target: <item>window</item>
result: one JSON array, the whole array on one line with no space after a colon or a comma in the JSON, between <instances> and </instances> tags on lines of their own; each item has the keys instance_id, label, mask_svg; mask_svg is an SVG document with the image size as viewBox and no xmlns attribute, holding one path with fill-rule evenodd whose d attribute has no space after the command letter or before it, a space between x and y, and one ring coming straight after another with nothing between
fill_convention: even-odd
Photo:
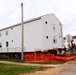
<instances>
[{"instance_id":1,"label":"window","mask_svg":"<svg viewBox=\"0 0 76 75\"><path fill-rule=\"evenodd\" d=\"M61 25L61 23L58 24Z\"/></svg>"},{"instance_id":2,"label":"window","mask_svg":"<svg viewBox=\"0 0 76 75\"><path fill-rule=\"evenodd\" d=\"M2 48L2 43L0 43L0 48Z\"/></svg>"},{"instance_id":3,"label":"window","mask_svg":"<svg viewBox=\"0 0 76 75\"><path fill-rule=\"evenodd\" d=\"M59 38L61 38L61 34L59 32Z\"/></svg>"},{"instance_id":4,"label":"window","mask_svg":"<svg viewBox=\"0 0 76 75\"><path fill-rule=\"evenodd\" d=\"M61 38L61 36L58 37Z\"/></svg>"},{"instance_id":5,"label":"window","mask_svg":"<svg viewBox=\"0 0 76 75\"><path fill-rule=\"evenodd\" d=\"M45 24L47 24L47 21L45 21Z\"/></svg>"},{"instance_id":6,"label":"window","mask_svg":"<svg viewBox=\"0 0 76 75\"><path fill-rule=\"evenodd\" d=\"M12 31L13 27L11 27L11 29Z\"/></svg>"},{"instance_id":7,"label":"window","mask_svg":"<svg viewBox=\"0 0 76 75\"><path fill-rule=\"evenodd\" d=\"M53 42L54 44L58 42L57 41L56 39L53 39Z\"/></svg>"},{"instance_id":8,"label":"window","mask_svg":"<svg viewBox=\"0 0 76 75\"><path fill-rule=\"evenodd\" d=\"M13 40L10 41L13 42Z\"/></svg>"},{"instance_id":9,"label":"window","mask_svg":"<svg viewBox=\"0 0 76 75\"><path fill-rule=\"evenodd\" d=\"M48 36L46 36L46 39L48 39Z\"/></svg>"},{"instance_id":10,"label":"window","mask_svg":"<svg viewBox=\"0 0 76 75\"><path fill-rule=\"evenodd\" d=\"M54 37L53 42L54 44L57 43L57 40L55 36Z\"/></svg>"},{"instance_id":11,"label":"window","mask_svg":"<svg viewBox=\"0 0 76 75\"><path fill-rule=\"evenodd\" d=\"M0 35L1 37L1 33L0 31Z\"/></svg>"},{"instance_id":12,"label":"window","mask_svg":"<svg viewBox=\"0 0 76 75\"><path fill-rule=\"evenodd\" d=\"M53 39L53 43L56 43L56 41L57 40Z\"/></svg>"},{"instance_id":13,"label":"window","mask_svg":"<svg viewBox=\"0 0 76 75\"><path fill-rule=\"evenodd\" d=\"M6 35L8 35L8 30L6 30Z\"/></svg>"},{"instance_id":14,"label":"window","mask_svg":"<svg viewBox=\"0 0 76 75\"><path fill-rule=\"evenodd\" d=\"M6 45L6 47L8 47L8 43L9 44L7 40Z\"/></svg>"},{"instance_id":15,"label":"window","mask_svg":"<svg viewBox=\"0 0 76 75\"><path fill-rule=\"evenodd\" d=\"M55 32L55 24L53 24L53 29Z\"/></svg>"}]
</instances>

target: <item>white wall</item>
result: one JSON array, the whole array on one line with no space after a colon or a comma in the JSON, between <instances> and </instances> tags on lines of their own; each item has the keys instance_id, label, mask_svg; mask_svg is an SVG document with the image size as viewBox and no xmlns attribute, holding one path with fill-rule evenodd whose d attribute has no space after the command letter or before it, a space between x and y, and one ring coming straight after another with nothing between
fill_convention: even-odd
<instances>
[{"instance_id":1,"label":"white wall","mask_svg":"<svg viewBox=\"0 0 76 75\"><path fill-rule=\"evenodd\" d=\"M43 42L42 41L42 25L41 18L40 20L32 21L34 22L26 23L25 25L24 36L25 34L24 39L25 39L24 43L26 51L31 52L29 51L33 51L37 49L41 49L41 51L43 47L42 46Z\"/></svg>"},{"instance_id":2,"label":"white wall","mask_svg":"<svg viewBox=\"0 0 76 75\"><path fill-rule=\"evenodd\" d=\"M43 47L42 34L42 23L41 19L38 20L30 22L24 24L24 43L25 51L29 52L34 51L37 49L41 49L42 51ZM0 38L0 43L2 43L2 48L3 48L2 52L7 52L7 49L5 48L9 48L10 48L10 52L14 52L12 51L16 52L14 51L18 52L19 51L20 53L21 49L21 41L22 43L21 37L22 39L21 34L21 25L17 26L12 28L14 29L9 28L4 30L2 31L0 31L1 35L2 34ZM6 46L6 42L8 41L9 42L9 46L7 47ZM6 30L8 31L8 35L6 35Z\"/></svg>"},{"instance_id":3,"label":"white wall","mask_svg":"<svg viewBox=\"0 0 76 75\"><path fill-rule=\"evenodd\" d=\"M49 14L49 15L42 16L41 19L40 19L26 23L24 25L24 43L25 51L28 52L34 51L38 49L42 50L56 48L62 48L62 38L64 38L60 35L62 35L61 32L61 26L58 24L60 23L57 19L53 14ZM7 50L6 43L8 40L9 44L8 48L12 48L9 50L12 52L20 52L21 50L21 37L22 39L21 34L21 25L17 26L14 26L12 30L11 27L7 29L0 31L0 32L2 35L0 37L0 43L2 43L3 52L6 52ZM53 43L54 36L57 40L57 43ZM8 35L6 35L6 30L8 31ZM55 24L55 31L53 28ZM47 21L47 24L44 22ZM48 39L45 37L48 36ZM60 36L62 37L59 37Z\"/></svg>"},{"instance_id":4,"label":"white wall","mask_svg":"<svg viewBox=\"0 0 76 75\"><path fill-rule=\"evenodd\" d=\"M62 48L62 41L63 35L62 37L63 34L61 32L61 25L58 24L61 22L58 21L56 17L52 14L48 15L46 15L42 17L43 21L43 35L44 49L60 48ZM54 36L56 40L57 38L57 43L54 44L53 42ZM55 25L55 31L53 28ZM46 36L48 36L48 39L46 39ZM47 24L44 22L47 21Z\"/></svg>"},{"instance_id":5,"label":"white wall","mask_svg":"<svg viewBox=\"0 0 76 75\"><path fill-rule=\"evenodd\" d=\"M17 51L17 48L19 48L21 47L21 26L16 26L18 27L13 27L13 29L9 28L2 31L0 31L1 34L0 39L0 43L2 43L2 47L4 51L5 50L6 52L5 48L11 48L10 51L14 51L13 47L14 49L15 47ZM8 47L6 47L6 42L8 42L9 43ZM6 30L8 33L8 35L6 35ZM18 49L18 50L19 51L21 50Z\"/></svg>"}]
</instances>

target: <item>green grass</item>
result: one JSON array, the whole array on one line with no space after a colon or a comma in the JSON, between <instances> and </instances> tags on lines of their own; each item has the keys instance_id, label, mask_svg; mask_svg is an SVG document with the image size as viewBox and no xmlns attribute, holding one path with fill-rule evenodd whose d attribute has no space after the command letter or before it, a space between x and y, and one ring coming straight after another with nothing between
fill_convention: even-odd
<instances>
[{"instance_id":1,"label":"green grass","mask_svg":"<svg viewBox=\"0 0 76 75\"><path fill-rule=\"evenodd\" d=\"M7 61L16 62L20 62L22 60L13 58L11 59L0 59L2 61Z\"/></svg>"},{"instance_id":2,"label":"green grass","mask_svg":"<svg viewBox=\"0 0 76 75\"><path fill-rule=\"evenodd\" d=\"M49 64L64 64L64 62L52 62Z\"/></svg>"},{"instance_id":3,"label":"green grass","mask_svg":"<svg viewBox=\"0 0 76 75\"><path fill-rule=\"evenodd\" d=\"M16 75L24 73L34 72L41 69L42 67L33 66L29 66L17 65L12 65L0 63L0 75Z\"/></svg>"},{"instance_id":4,"label":"green grass","mask_svg":"<svg viewBox=\"0 0 76 75\"><path fill-rule=\"evenodd\" d=\"M34 63L37 64L46 64L55 65L60 64L64 64L66 62L44 62L40 63Z\"/></svg>"},{"instance_id":5,"label":"green grass","mask_svg":"<svg viewBox=\"0 0 76 75\"><path fill-rule=\"evenodd\" d=\"M74 59L72 60L76 61L76 59Z\"/></svg>"}]
</instances>

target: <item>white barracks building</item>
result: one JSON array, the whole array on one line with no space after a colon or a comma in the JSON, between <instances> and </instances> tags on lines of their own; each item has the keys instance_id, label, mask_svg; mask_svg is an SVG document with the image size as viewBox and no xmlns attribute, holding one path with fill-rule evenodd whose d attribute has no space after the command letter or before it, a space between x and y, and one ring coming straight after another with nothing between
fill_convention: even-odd
<instances>
[{"instance_id":1,"label":"white barracks building","mask_svg":"<svg viewBox=\"0 0 76 75\"><path fill-rule=\"evenodd\" d=\"M44 51L42 50L47 50L55 48L62 48L63 46L63 40L62 25L61 23L54 14L48 14L46 15L32 19L24 22L24 52L33 52L39 49L39 50ZM8 53L13 52L21 52L22 38L22 32L21 23L14 25L0 30L0 53L3 53L10 52Z\"/></svg>"}]
</instances>

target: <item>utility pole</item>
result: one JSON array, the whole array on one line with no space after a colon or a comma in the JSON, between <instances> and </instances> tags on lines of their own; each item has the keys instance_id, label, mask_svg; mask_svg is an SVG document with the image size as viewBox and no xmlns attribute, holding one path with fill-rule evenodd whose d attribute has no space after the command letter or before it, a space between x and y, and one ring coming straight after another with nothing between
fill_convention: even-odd
<instances>
[{"instance_id":1,"label":"utility pole","mask_svg":"<svg viewBox=\"0 0 76 75\"><path fill-rule=\"evenodd\" d=\"M23 3L21 3L21 21L22 33L22 46L21 50L22 48L21 56L21 60L23 63L24 59L24 30L23 17Z\"/></svg>"}]
</instances>

